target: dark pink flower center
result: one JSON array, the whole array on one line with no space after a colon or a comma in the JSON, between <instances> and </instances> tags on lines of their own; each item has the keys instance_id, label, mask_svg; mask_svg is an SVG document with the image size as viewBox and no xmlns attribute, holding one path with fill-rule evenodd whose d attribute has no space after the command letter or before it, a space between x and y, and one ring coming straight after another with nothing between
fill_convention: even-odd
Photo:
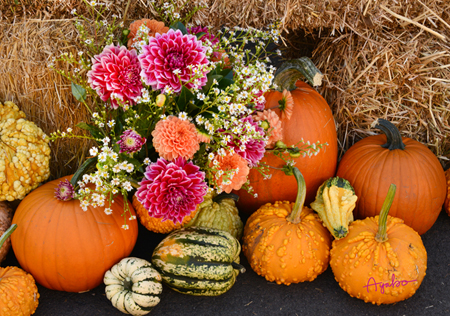
<instances>
[{"instance_id":1,"label":"dark pink flower center","mask_svg":"<svg viewBox=\"0 0 450 316\"><path fill-rule=\"evenodd\" d=\"M166 59L166 63L167 67L171 70L179 69L183 69L186 67L186 63L185 58L181 52L174 50L176 49L171 49L167 54Z\"/></svg>"},{"instance_id":2,"label":"dark pink flower center","mask_svg":"<svg viewBox=\"0 0 450 316\"><path fill-rule=\"evenodd\" d=\"M119 71L118 79L122 86L128 86L132 85L133 86L137 86L140 82L140 68L136 65L131 65L125 67Z\"/></svg>"}]
</instances>

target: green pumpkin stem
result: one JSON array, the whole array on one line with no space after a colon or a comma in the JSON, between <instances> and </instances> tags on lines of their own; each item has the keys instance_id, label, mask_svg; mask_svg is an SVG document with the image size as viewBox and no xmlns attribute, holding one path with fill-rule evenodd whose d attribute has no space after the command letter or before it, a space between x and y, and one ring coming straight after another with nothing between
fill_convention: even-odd
<instances>
[{"instance_id":1,"label":"green pumpkin stem","mask_svg":"<svg viewBox=\"0 0 450 316\"><path fill-rule=\"evenodd\" d=\"M235 262L232 262L231 264L233 268L240 271L240 273L242 273L246 272L246 268L242 265Z\"/></svg>"},{"instance_id":2,"label":"green pumpkin stem","mask_svg":"<svg viewBox=\"0 0 450 316\"><path fill-rule=\"evenodd\" d=\"M377 234L375 238L376 241L380 242L384 242L388 240L387 233L387 219L389 211L394 199L396 191L396 185L392 184L391 184L389 188L388 192L380 212L378 226L379 226Z\"/></svg>"},{"instance_id":3,"label":"green pumpkin stem","mask_svg":"<svg viewBox=\"0 0 450 316\"><path fill-rule=\"evenodd\" d=\"M390 150L399 149L404 150L405 148L405 144L403 143L401 134L397 127L390 122L386 120L382 119L378 119L373 123L375 128L382 130L382 132L386 135L387 139L387 143L382 145L381 147L386 148Z\"/></svg>"},{"instance_id":4,"label":"green pumpkin stem","mask_svg":"<svg viewBox=\"0 0 450 316\"><path fill-rule=\"evenodd\" d=\"M287 220L294 224L300 223L301 219L301 214L304 204L306 196L306 184L303 176L297 167L293 167L292 169L294 177L295 177L297 182L298 188L296 200L291 213L287 218Z\"/></svg>"},{"instance_id":5,"label":"green pumpkin stem","mask_svg":"<svg viewBox=\"0 0 450 316\"><path fill-rule=\"evenodd\" d=\"M0 238L0 248L2 247L4 243L7 239L17 227L17 224L12 224L2 235Z\"/></svg>"},{"instance_id":6,"label":"green pumpkin stem","mask_svg":"<svg viewBox=\"0 0 450 316\"><path fill-rule=\"evenodd\" d=\"M322 83L323 74L320 71L308 57L303 57L301 58L284 62L277 70L275 75L274 82L278 87L279 92L285 89L291 91L297 88L295 84L300 78L305 77L308 82L313 86L320 86Z\"/></svg>"}]
</instances>

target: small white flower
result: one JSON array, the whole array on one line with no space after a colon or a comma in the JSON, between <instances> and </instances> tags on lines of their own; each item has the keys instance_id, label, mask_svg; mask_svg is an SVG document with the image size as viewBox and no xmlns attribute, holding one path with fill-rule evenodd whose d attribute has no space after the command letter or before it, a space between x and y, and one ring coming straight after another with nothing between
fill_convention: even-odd
<instances>
[{"instance_id":1,"label":"small white flower","mask_svg":"<svg viewBox=\"0 0 450 316\"><path fill-rule=\"evenodd\" d=\"M91 156L95 156L93 157L97 156L98 152L98 148L96 147L92 147L89 152Z\"/></svg>"},{"instance_id":2,"label":"small white flower","mask_svg":"<svg viewBox=\"0 0 450 316\"><path fill-rule=\"evenodd\" d=\"M143 162L144 162L145 165L149 165L151 162L152 161L148 158L145 158Z\"/></svg>"},{"instance_id":3,"label":"small white flower","mask_svg":"<svg viewBox=\"0 0 450 316\"><path fill-rule=\"evenodd\" d=\"M129 220L136 220L136 216L134 215L133 215L129 217Z\"/></svg>"},{"instance_id":4,"label":"small white flower","mask_svg":"<svg viewBox=\"0 0 450 316\"><path fill-rule=\"evenodd\" d=\"M67 132L70 133L72 132L72 128L68 127L70 128L67 128Z\"/></svg>"},{"instance_id":5,"label":"small white flower","mask_svg":"<svg viewBox=\"0 0 450 316\"><path fill-rule=\"evenodd\" d=\"M184 120L188 120L188 117L186 112L180 112L178 116L180 118L178 119Z\"/></svg>"},{"instance_id":6,"label":"small white flower","mask_svg":"<svg viewBox=\"0 0 450 316\"><path fill-rule=\"evenodd\" d=\"M174 71L173 69L173 74L177 75L182 72L181 71L180 69L179 69L175 69Z\"/></svg>"},{"instance_id":7,"label":"small white flower","mask_svg":"<svg viewBox=\"0 0 450 316\"><path fill-rule=\"evenodd\" d=\"M208 159L211 160L213 160L215 156L213 155L215 154L211 153L208 155Z\"/></svg>"},{"instance_id":8,"label":"small white flower","mask_svg":"<svg viewBox=\"0 0 450 316\"><path fill-rule=\"evenodd\" d=\"M104 212L105 212L106 215L111 215L112 213L112 209L110 208L105 208Z\"/></svg>"},{"instance_id":9,"label":"small white flower","mask_svg":"<svg viewBox=\"0 0 450 316\"><path fill-rule=\"evenodd\" d=\"M72 15L75 15L76 13L76 9L72 9L71 12Z\"/></svg>"},{"instance_id":10,"label":"small white flower","mask_svg":"<svg viewBox=\"0 0 450 316\"><path fill-rule=\"evenodd\" d=\"M131 173L134 169L134 165L130 163L130 165L129 163L126 167L126 171L129 173Z\"/></svg>"},{"instance_id":11,"label":"small white flower","mask_svg":"<svg viewBox=\"0 0 450 316\"><path fill-rule=\"evenodd\" d=\"M105 162L107 159L107 153L103 152L99 154L99 159L98 157L99 162Z\"/></svg>"},{"instance_id":12,"label":"small white flower","mask_svg":"<svg viewBox=\"0 0 450 316\"><path fill-rule=\"evenodd\" d=\"M131 191L133 187L132 186L130 182L129 181L125 181L122 185L125 190L130 191Z\"/></svg>"},{"instance_id":13,"label":"small white flower","mask_svg":"<svg viewBox=\"0 0 450 316\"><path fill-rule=\"evenodd\" d=\"M199 93L198 92L197 97L199 100L204 100L205 99L205 95L203 93Z\"/></svg>"},{"instance_id":14,"label":"small white flower","mask_svg":"<svg viewBox=\"0 0 450 316\"><path fill-rule=\"evenodd\" d=\"M95 112L92 114L93 118L98 118L99 116L100 115L96 112Z\"/></svg>"},{"instance_id":15,"label":"small white flower","mask_svg":"<svg viewBox=\"0 0 450 316\"><path fill-rule=\"evenodd\" d=\"M124 230L128 230L129 228L129 226L127 225L122 225L122 227Z\"/></svg>"},{"instance_id":16,"label":"small white flower","mask_svg":"<svg viewBox=\"0 0 450 316\"><path fill-rule=\"evenodd\" d=\"M110 138L109 137L105 137L102 141L104 144L105 145L109 143L110 142Z\"/></svg>"},{"instance_id":17,"label":"small white flower","mask_svg":"<svg viewBox=\"0 0 450 316\"><path fill-rule=\"evenodd\" d=\"M85 39L85 43L89 45L93 42L92 41L91 39L87 39L86 41Z\"/></svg>"},{"instance_id":18,"label":"small white flower","mask_svg":"<svg viewBox=\"0 0 450 316\"><path fill-rule=\"evenodd\" d=\"M112 128L113 126L114 128L115 122L115 120L111 120L107 123L108 127Z\"/></svg>"}]
</instances>

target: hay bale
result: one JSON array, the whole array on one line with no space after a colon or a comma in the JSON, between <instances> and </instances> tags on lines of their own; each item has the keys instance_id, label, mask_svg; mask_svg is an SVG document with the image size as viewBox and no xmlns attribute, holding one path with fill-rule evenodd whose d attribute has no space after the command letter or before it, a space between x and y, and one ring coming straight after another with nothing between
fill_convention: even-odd
<instances>
[{"instance_id":1,"label":"hay bale","mask_svg":"<svg viewBox=\"0 0 450 316\"><path fill-rule=\"evenodd\" d=\"M427 145L438 157L444 166L450 161L450 71L450 45L440 35L450 39L450 25L436 13L422 7L422 11L404 17L411 21L416 21L419 25L396 18L397 27L381 28L374 30L362 30L346 32L337 37L327 37L322 39L313 53L313 58L316 64L325 74L324 85L321 92L330 104L336 117L341 154L359 139L380 132L370 128L370 124L379 117L389 120L398 126L403 135L417 140ZM425 24L429 29L424 28Z\"/></svg>"},{"instance_id":2,"label":"hay bale","mask_svg":"<svg viewBox=\"0 0 450 316\"><path fill-rule=\"evenodd\" d=\"M69 127L73 127L77 122L88 120L88 111L71 96L70 83L47 66L55 56L59 56L62 51L75 52L77 48L69 41L77 37L71 20L44 22L37 20L29 19L27 20L17 20L12 23L0 22L0 79L0 100L4 101L9 100L15 102L26 115L28 119L34 122L47 134L59 130L64 131ZM85 156L87 142L76 140L64 140L50 143L52 153L51 160L51 179L73 173ZM57 66L68 71L67 65L59 64Z\"/></svg>"}]
</instances>

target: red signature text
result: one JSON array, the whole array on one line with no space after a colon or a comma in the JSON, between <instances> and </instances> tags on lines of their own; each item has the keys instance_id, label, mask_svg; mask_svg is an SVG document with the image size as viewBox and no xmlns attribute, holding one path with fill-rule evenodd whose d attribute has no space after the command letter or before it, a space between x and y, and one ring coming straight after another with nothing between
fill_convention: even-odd
<instances>
[{"instance_id":1,"label":"red signature text","mask_svg":"<svg viewBox=\"0 0 450 316\"><path fill-rule=\"evenodd\" d=\"M383 295L384 294L385 288L394 287L406 286L408 283L418 281L416 280L395 280L395 276L393 273L392 276L391 282L376 282L376 280L372 277L370 277L367 283L368 284L362 287L367 288L367 292L369 293L369 287L375 286L375 291L379 290L378 289L378 285L380 287L380 291Z\"/></svg>"}]
</instances>

